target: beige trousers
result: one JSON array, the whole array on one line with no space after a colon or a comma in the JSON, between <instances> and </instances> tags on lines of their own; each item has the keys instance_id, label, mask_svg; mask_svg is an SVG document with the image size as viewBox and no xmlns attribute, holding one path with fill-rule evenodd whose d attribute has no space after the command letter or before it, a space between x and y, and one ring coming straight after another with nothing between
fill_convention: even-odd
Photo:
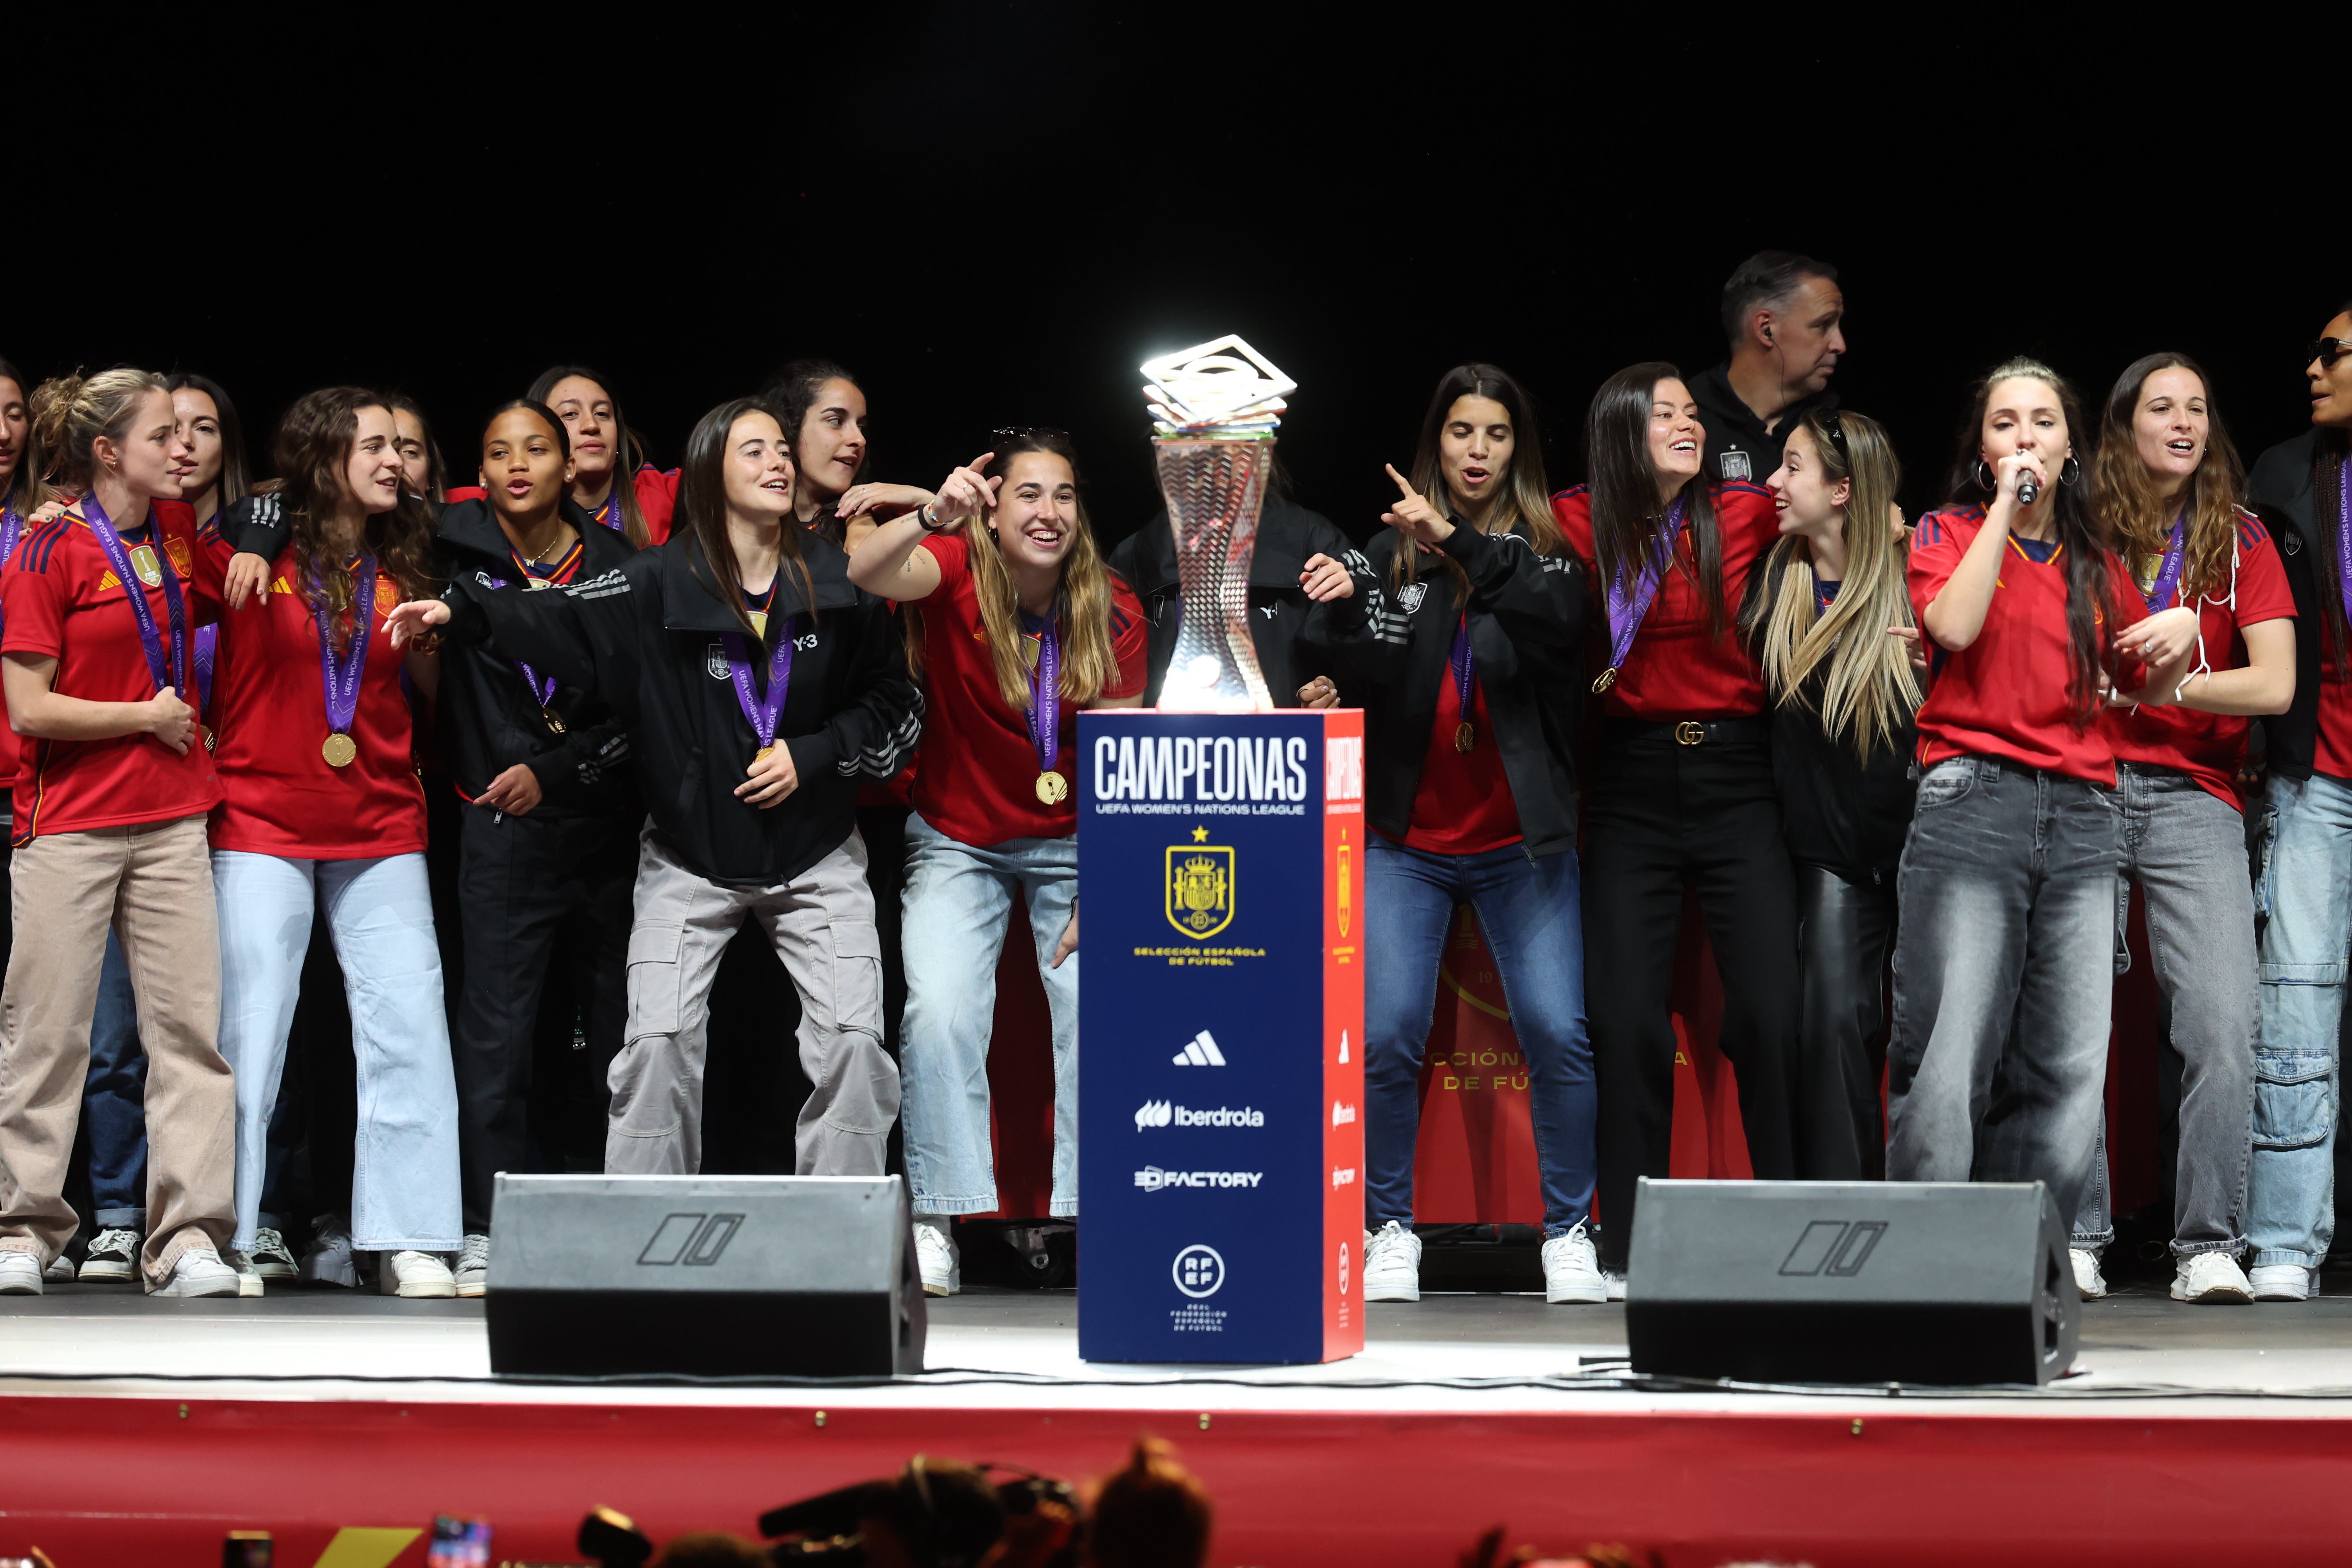
<instances>
[{"instance_id":1,"label":"beige trousers","mask_svg":"<svg viewBox=\"0 0 2352 1568\"><path fill-rule=\"evenodd\" d=\"M14 942L0 998L0 1247L54 1260L73 1237L79 1218L61 1195L85 1092L92 1021L108 928L115 929L127 962L146 1057L149 1227L140 1262L149 1290L167 1281L180 1256L193 1247L226 1247L234 1227L234 1090L230 1068L216 1047L222 994L218 928L205 816L132 826L40 836L14 852L11 866Z\"/></svg>"}]
</instances>

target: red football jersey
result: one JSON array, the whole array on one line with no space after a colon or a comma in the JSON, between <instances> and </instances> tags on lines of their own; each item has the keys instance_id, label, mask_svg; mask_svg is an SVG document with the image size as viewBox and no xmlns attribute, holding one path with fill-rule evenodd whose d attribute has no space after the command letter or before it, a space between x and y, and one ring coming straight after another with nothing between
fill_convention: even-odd
<instances>
[{"instance_id":1,"label":"red football jersey","mask_svg":"<svg viewBox=\"0 0 2352 1568\"><path fill-rule=\"evenodd\" d=\"M1728 480L1710 487L1721 549L1724 630L1708 637L1691 529L1685 527L1617 679L1601 700L1606 716L1654 721L1743 716L1761 711L1766 698L1761 674L1743 646L1734 625L1749 573L1779 537L1777 512L1770 493L1758 485ZM1553 497L1553 513L1590 584L1601 584L1596 562L1589 491L1580 485ZM1610 667L1611 643L1604 587L1595 586L1588 614L1590 670L1596 677Z\"/></svg>"},{"instance_id":2,"label":"red football jersey","mask_svg":"<svg viewBox=\"0 0 2352 1568\"><path fill-rule=\"evenodd\" d=\"M100 542L76 510L26 532L14 559L0 570L1 651L58 658L52 690L95 701L143 702L155 696L156 687L128 595ZM150 734L81 742L23 738L14 792L14 843L20 847L40 834L83 831L175 819L207 812L222 798L211 755L199 742L179 754ZM182 584L192 670L194 629L215 617L218 605L199 586L194 513L183 500L151 502L152 528L126 540L142 574L152 565L156 582L142 588L168 658L170 625L162 575L166 562Z\"/></svg>"},{"instance_id":3,"label":"red football jersey","mask_svg":"<svg viewBox=\"0 0 2352 1568\"><path fill-rule=\"evenodd\" d=\"M2068 690L2072 655L2067 625L2063 549L2047 563L2036 562L2011 537L1982 628L1970 647L1957 653L1931 647L1932 682L1918 716L1918 758L1923 768L1964 753L2006 758L2030 767L2109 785L2115 784L2114 753L2107 729L2096 720L2077 730ZM1921 519L1911 543L1906 581L1916 616L1925 633L1927 605L1939 595L1985 522L1980 507L1932 511ZM2120 624L2104 628L2106 638L2147 616L2146 605L2120 559L2106 557ZM2147 671L2135 660L2111 666L2118 688L2132 690L2146 681Z\"/></svg>"},{"instance_id":4,"label":"red football jersey","mask_svg":"<svg viewBox=\"0 0 2352 1568\"><path fill-rule=\"evenodd\" d=\"M382 632L383 617L402 597L390 574L378 572L367 647L351 734L357 754L346 767L331 766L320 751L329 732L320 637L313 608L298 590L294 551L290 545L272 563L267 587L239 610L222 612L213 698L217 722L215 755L226 793L209 826L213 847L301 859L367 858L423 851L426 835L424 798L412 752L412 713L400 683L404 655ZM231 552L215 530L206 530L198 563L207 592L216 593Z\"/></svg>"},{"instance_id":5,"label":"red football jersey","mask_svg":"<svg viewBox=\"0 0 2352 1568\"><path fill-rule=\"evenodd\" d=\"M2246 759L2249 721L2243 716L2214 714L2179 706L2109 708L2101 716L2118 760L2189 773L2206 791L2242 811L2235 776ZM2262 522L2252 512L2239 511L2235 556L2231 575L2198 597L2204 666L2216 672L2242 667L2247 660L2242 628L2265 621L2294 618L2295 607L2277 550ZM2137 577L2144 589L2152 586L2161 558L2141 561Z\"/></svg>"},{"instance_id":6,"label":"red football jersey","mask_svg":"<svg viewBox=\"0 0 2352 1568\"><path fill-rule=\"evenodd\" d=\"M1049 806L1034 793L1040 767L1023 710L1007 706L999 687L972 584L966 540L943 532L920 542L938 562L941 583L930 596L917 603L922 624L925 708L922 754L950 765L918 768L911 791L912 805L932 826L964 843L986 848L1015 838L1068 837L1076 831L1076 704L1061 705L1056 768L1071 784L1071 795ZM1143 690L1148 667L1147 628L1137 598L1114 574L1109 632L1119 675L1104 698L1128 697Z\"/></svg>"},{"instance_id":7,"label":"red football jersey","mask_svg":"<svg viewBox=\"0 0 2352 1568\"><path fill-rule=\"evenodd\" d=\"M1440 679L1438 700L1403 844L1417 850L1447 855L1475 854L1521 842L1523 834L1483 693L1483 682L1472 677L1470 720L1474 726L1474 744L1466 754L1457 748L1457 732L1464 717L1456 678L1450 663Z\"/></svg>"}]
</instances>

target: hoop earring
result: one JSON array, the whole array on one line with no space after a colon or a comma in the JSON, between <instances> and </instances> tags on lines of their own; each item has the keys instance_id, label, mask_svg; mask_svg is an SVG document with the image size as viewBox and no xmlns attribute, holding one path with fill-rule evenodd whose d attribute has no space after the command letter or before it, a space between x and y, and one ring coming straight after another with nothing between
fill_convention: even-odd
<instances>
[{"instance_id":1,"label":"hoop earring","mask_svg":"<svg viewBox=\"0 0 2352 1568\"><path fill-rule=\"evenodd\" d=\"M2059 481L2061 485L2071 487L2077 482L2081 475L2081 467L2078 460L2070 455L2062 465L2059 476Z\"/></svg>"},{"instance_id":2,"label":"hoop earring","mask_svg":"<svg viewBox=\"0 0 2352 1568\"><path fill-rule=\"evenodd\" d=\"M1980 457L1976 462L1974 471L1975 479L1979 488L1988 491L1997 490L1997 481L1991 468Z\"/></svg>"}]
</instances>

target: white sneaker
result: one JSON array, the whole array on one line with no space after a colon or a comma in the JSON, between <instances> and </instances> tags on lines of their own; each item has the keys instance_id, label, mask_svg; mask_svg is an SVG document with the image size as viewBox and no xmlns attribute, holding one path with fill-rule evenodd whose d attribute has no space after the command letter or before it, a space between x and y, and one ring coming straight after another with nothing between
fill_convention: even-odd
<instances>
[{"instance_id":1,"label":"white sneaker","mask_svg":"<svg viewBox=\"0 0 2352 1568\"><path fill-rule=\"evenodd\" d=\"M2169 1293L2173 1300L2204 1304L2249 1304L2253 1299L2253 1289L2231 1255L2219 1251L2203 1251L2179 1259Z\"/></svg>"},{"instance_id":2,"label":"white sneaker","mask_svg":"<svg viewBox=\"0 0 2352 1568\"><path fill-rule=\"evenodd\" d=\"M2251 1293L2254 1301L2303 1301L2317 1294L2316 1271L2299 1265L2267 1265L2254 1267L2248 1274Z\"/></svg>"},{"instance_id":3,"label":"white sneaker","mask_svg":"<svg viewBox=\"0 0 2352 1568\"><path fill-rule=\"evenodd\" d=\"M917 1262L923 1290L927 1296L947 1297L961 1291L960 1252L952 1237L950 1217L943 1215L914 1215L913 1230Z\"/></svg>"},{"instance_id":4,"label":"white sneaker","mask_svg":"<svg viewBox=\"0 0 2352 1568\"><path fill-rule=\"evenodd\" d=\"M242 1293L238 1273L210 1247L194 1247L181 1254L168 1280L148 1293L157 1297L234 1297Z\"/></svg>"},{"instance_id":5,"label":"white sneaker","mask_svg":"<svg viewBox=\"0 0 2352 1568\"><path fill-rule=\"evenodd\" d=\"M1363 1245L1362 1299L1367 1301L1418 1301L1420 1296L1418 1272L1423 1247L1420 1238L1400 1222L1389 1221L1378 1231L1366 1234Z\"/></svg>"},{"instance_id":6,"label":"white sneaker","mask_svg":"<svg viewBox=\"0 0 2352 1568\"><path fill-rule=\"evenodd\" d=\"M2080 1296L2085 1300L2104 1299L2109 1292L2102 1272L2098 1254L2086 1248L2071 1247L2070 1259Z\"/></svg>"},{"instance_id":7,"label":"white sneaker","mask_svg":"<svg viewBox=\"0 0 2352 1568\"><path fill-rule=\"evenodd\" d=\"M1599 1267L1596 1249L1588 1234L1585 1223L1580 1221L1568 1234L1545 1241L1541 1249L1547 1303L1602 1303L1608 1299L1607 1283Z\"/></svg>"},{"instance_id":8,"label":"white sneaker","mask_svg":"<svg viewBox=\"0 0 2352 1568\"><path fill-rule=\"evenodd\" d=\"M1603 1270L1602 1276L1605 1284L1606 1300L1612 1302L1623 1302L1627 1296L1627 1275L1622 1272Z\"/></svg>"},{"instance_id":9,"label":"white sneaker","mask_svg":"<svg viewBox=\"0 0 2352 1568\"><path fill-rule=\"evenodd\" d=\"M263 1279L293 1279L297 1273L297 1263L279 1230L262 1226L257 1231L255 1244L249 1254L256 1274Z\"/></svg>"},{"instance_id":10,"label":"white sneaker","mask_svg":"<svg viewBox=\"0 0 2352 1568\"><path fill-rule=\"evenodd\" d=\"M464 1237L454 1272L456 1293L460 1298L478 1298L486 1295L490 1238L487 1234L467 1234Z\"/></svg>"},{"instance_id":11,"label":"white sneaker","mask_svg":"<svg viewBox=\"0 0 2352 1568\"><path fill-rule=\"evenodd\" d=\"M17 1250L0 1250L0 1295L39 1295L43 1293L44 1279L43 1266L36 1255Z\"/></svg>"},{"instance_id":12,"label":"white sneaker","mask_svg":"<svg viewBox=\"0 0 2352 1568\"><path fill-rule=\"evenodd\" d=\"M379 1260L379 1281L383 1294L410 1299L448 1299L457 1296L457 1283L447 1265L435 1255L416 1250L398 1250L383 1255Z\"/></svg>"},{"instance_id":13,"label":"white sneaker","mask_svg":"<svg viewBox=\"0 0 2352 1568\"><path fill-rule=\"evenodd\" d=\"M233 1249L223 1255L224 1260L236 1272L239 1288L237 1293L241 1298L261 1299L265 1292L264 1280L257 1267L253 1255Z\"/></svg>"},{"instance_id":14,"label":"white sneaker","mask_svg":"<svg viewBox=\"0 0 2352 1568\"><path fill-rule=\"evenodd\" d=\"M299 1268L299 1280L305 1285L322 1285L354 1289L361 1284L355 1253L347 1224L339 1215L320 1215L313 1223L312 1238Z\"/></svg>"},{"instance_id":15,"label":"white sneaker","mask_svg":"<svg viewBox=\"0 0 2352 1568\"><path fill-rule=\"evenodd\" d=\"M138 1279L138 1261L142 1240L140 1231L125 1228L103 1228L89 1247L78 1276L82 1282L103 1281L127 1282Z\"/></svg>"},{"instance_id":16,"label":"white sneaker","mask_svg":"<svg viewBox=\"0 0 2352 1568\"><path fill-rule=\"evenodd\" d=\"M73 1283L77 1278L76 1268L68 1256L62 1254L51 1261L43 1271L44 1281L51 1283Z\"/></svg>"}]
</instances>

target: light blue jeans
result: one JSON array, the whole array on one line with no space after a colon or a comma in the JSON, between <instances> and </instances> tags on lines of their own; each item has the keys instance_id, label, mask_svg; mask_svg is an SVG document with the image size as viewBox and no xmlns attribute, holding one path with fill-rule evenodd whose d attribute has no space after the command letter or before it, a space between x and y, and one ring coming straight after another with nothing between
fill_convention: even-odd
<instances>
[{"instance_id":1,"label":"light blue jeans","mask_svg":"<svg viewBox=\"0 0 2352 1568\"><path fill-rule=\"evenodd\" d=\"M351 1227L356 1248L452 1252L461 1245L457 1100L425 860L421 854L350 860L302 860L216 849L212 858L220 921L223 967L221 1049L236 1076L236 1248L250 1249L257 1226L271 1114L278 1098L314 910L322 905L345 979L356 1061L358 1100Z\"/></svg>"},{"instance_id":2,"label":"light blue jeans","mask_svg":"<svg viewBox=\"0 0 2352 1568\"><path fill-rule=\"evenodd\" d=\"M2256 1048L2252 1142L2248 1187L2248 1236L2252 1265L2318 1265L2328 1252L2334 1226L2334 1144L2339 1092L2337 1047L2352 918L2352 784L2316 774L2299 780L2273 774L2269 783L2270 827L2257 893L2268 917L2259 949L2261 1031Z\"/></svg>"},{"instance_id":3,"label":"light blue jeans","mask_svg":"<svg viewBox=\"0 0 2352 1568\"><path fill-rule=\"evenodd\" d=\"M998 1207L992 1147L987 1060L992 1031L997 971L1016 887L1024 897L1052 1021L1055 1099L1051 1215L1076 1215L1078 956L1053 969L1051 957L1074 910L1077 893L1077 840L1027 838L982 849L948 837L917 815L909 817L902 939L908 990L901 1036L902 1125L913 1212L922 1215L981 1214Z\"/></svg>"}]
</instances>

